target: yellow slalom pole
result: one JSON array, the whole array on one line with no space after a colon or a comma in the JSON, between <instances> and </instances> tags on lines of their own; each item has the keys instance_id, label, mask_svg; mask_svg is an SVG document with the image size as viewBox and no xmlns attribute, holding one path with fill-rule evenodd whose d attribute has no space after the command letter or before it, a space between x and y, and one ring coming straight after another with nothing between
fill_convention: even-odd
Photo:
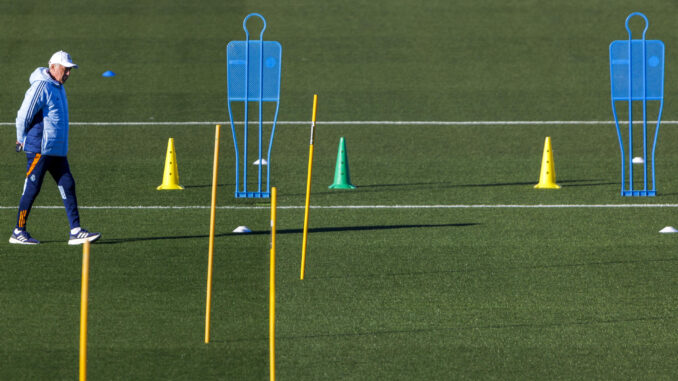
<instances>
[{"instance_id":1,"label":"yellow slalom pole","mask_svg":"<svg viewBox=\"0 0 678 381\"><path fill-rule=\"evenodd\" d=\"M270 380L275 381L275 247L276 225L277 191L277 187L272 187L271 192L271 238L270 261L270 274L269 297L269 352L270 374Z\"/></svg>"},{"instance_id":2,"label":"yellow slalom pole","mask_svg":"<svg viewBox=\"0 0 678 381\"><path fill-rule=\"evenodd\" d=\"M86 381L87 357L87 327L88 305L88 294L89 272L90 242L86 241L83 245L82 277L81 286L81 300L80 323L80 342L79 365L79 381Z\"/></svg>"},{"instance_id":3,"label":"yellow slalom pole","mask_svg":"<svg viewBox=\"0 0 678 381\"><path fill-rule=\"evenodd\" d=\"M303 231L302 250L301 266L300 279L303 280L305 273L305 267L307 243L308 227L310 200L312 169L313 156L316 120L317 102L317 94L314 94L311 130L311 134L309 150L309 155L308 170L307 183L305 204L304 225Z\"/></svg>"},{"instance_id":4,"label":"yellow slalom pole","mask_svg":"<svg viewBox=\"0 0 678 381\"><path fill-rule=\"evenodd\" d=\"M205 329L205 344L209 343L210 335L211 294L212 288L213 259L215 228L215 220L216 200L217 186L218 164L219 149L220 129L221 125L216 125L215 140L213 171L213 177L212 194L210 216L210 227L209 236L208 259L207 282L207 288L206 293L207 297L206 304Z\"/></svg>"}]
</instances>

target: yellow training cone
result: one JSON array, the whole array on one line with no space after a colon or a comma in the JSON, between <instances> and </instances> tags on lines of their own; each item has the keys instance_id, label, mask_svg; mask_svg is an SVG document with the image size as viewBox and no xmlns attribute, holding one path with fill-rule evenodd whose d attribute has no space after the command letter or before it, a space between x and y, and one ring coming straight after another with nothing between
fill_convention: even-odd
<instances>
[{"instance_id":1,"label":"yellow training cone","mask_svg":"<svg viewBox=\"0 0 678 381\"><path fill-rule=\"evenodd\" d=\"M157 187L157 190L180 190L184 189L178 182L178 172L174 147L174 142L173 138L169 138L166 157L164 172L163 177L163 181L161 185Z\"/></svg>"},{"instance_id":2,"label":"yellow training cone","mask_svg":"<svg viewBox=\"0 0 678 381\"><path fill-rule=\"evenodd\" d=\"M550 137L546 137L545 142L539 182L534 188L541 189L560 189L561 187L555 183L556 179Z\"/></svg>"}]
</instances>

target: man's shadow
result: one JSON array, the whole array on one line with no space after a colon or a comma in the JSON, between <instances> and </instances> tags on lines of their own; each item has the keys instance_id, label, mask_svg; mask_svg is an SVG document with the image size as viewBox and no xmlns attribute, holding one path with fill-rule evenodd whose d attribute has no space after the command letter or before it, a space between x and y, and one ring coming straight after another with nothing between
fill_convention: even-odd
<instances>
[{"instance_id":1,"label":"man's shadow","mask_svg":"<svg viewBox=\"0 0 678 381\"><path fill-rule=\"evenodd\" d=\"M405 229L439 228L448 227L462 227L479 225L476 223L451 223L449 224L414 224L392 225L351 226L339 227L328 227L312 228L308 229L308 233L326 233L356 231L371 231L382 230ZM202 239L210 237L206 233L199 235L158 236L154 237L137 237L121 238L103 239L95 244L115 244L131 242L166 240L197 239ZM271 230L258 230L247 233L236 233L232 232L215 234L215 237L241 236L258 235L269 235ZM303 232L303 229L278 229L275 234L299 234Z\"/></svg>"}]
</instances>

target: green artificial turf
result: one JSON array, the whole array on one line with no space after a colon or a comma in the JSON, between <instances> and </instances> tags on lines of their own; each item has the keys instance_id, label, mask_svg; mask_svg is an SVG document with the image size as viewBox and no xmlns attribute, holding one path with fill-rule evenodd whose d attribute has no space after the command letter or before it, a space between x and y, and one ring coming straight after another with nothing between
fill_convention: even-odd
<instances>
[{"instance_id":1,"label":"green artificial turf","mask_svg":"<svg viewBox=\"0 0 678 381\"><path fill-rule=\"evenodd\" d=\"M13 152L14 119L32 71L58 49L68 50L80 67L67 83L72 124L69 160L76 180L83 227L104 233L92 249L89 304L88 375L93 380L267 379L270 200L234 199L234 152L226 104L226 42L243 39L242 20L250 11L267 17L266 39L281 41L283 52L280 121L302 123L278 125L271 158L272 184L278 188L276 311L276 374L279 379L404 379L675 379L677 328L676 236L657 232L677 223L678 186L675 124L663 124L657 149L657 198L620 197L620 154L609 101L608 43L627 37L623 22L631 11L643 11L651 22L647 38L664 40L667 48L664 120L676 120L673 53L678 37L673 20L677 5L669 1L572 1L568 2L504 1L351 1L179 2L119 1L17 2L0 4L0 62L10 70L0 95L0 119L5 145L0 154L0 219L8 237L15 220L25 169L25 157ZM47 178L27 224L40 247L0 244L0 380L75 379L78 369L81 248L67 246L67 220L52 180ZM215 122L222 123L217 200L211 342L204 344L205 296ZM319 96L305 280L299 280L312 94ZM545 139L551 137L558 190L536 190ZM353 190L332 191L339 138L345 137ZM160 191L168 138L174 138L181 191ZM388 121L561 121L608 121L608 123L487 125L392 124ZM240 224L252 228L253 235L231 233ZM386 121L373 124L335 124L331 121ZM124 122L165 122L161 125L115 124ZM113 79L100 77L107 69L118 73Z\"/></svg>"}]
</instances>

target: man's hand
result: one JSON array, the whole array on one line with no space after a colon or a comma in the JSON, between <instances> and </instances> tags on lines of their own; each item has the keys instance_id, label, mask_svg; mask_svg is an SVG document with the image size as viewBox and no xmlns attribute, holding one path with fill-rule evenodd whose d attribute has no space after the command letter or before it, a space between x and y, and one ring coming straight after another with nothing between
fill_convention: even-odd
<instances>
[{"instance_id":1,"label":"man's hand","mask_svg":"<svg viewBox=\"0 0 678 381\"><path fill-rule=\"evenodd\" d=\"M16 145L16 152L21 152L23 149L23 145L19 142L17 140Z\"/></svg>"}]
</instances>

